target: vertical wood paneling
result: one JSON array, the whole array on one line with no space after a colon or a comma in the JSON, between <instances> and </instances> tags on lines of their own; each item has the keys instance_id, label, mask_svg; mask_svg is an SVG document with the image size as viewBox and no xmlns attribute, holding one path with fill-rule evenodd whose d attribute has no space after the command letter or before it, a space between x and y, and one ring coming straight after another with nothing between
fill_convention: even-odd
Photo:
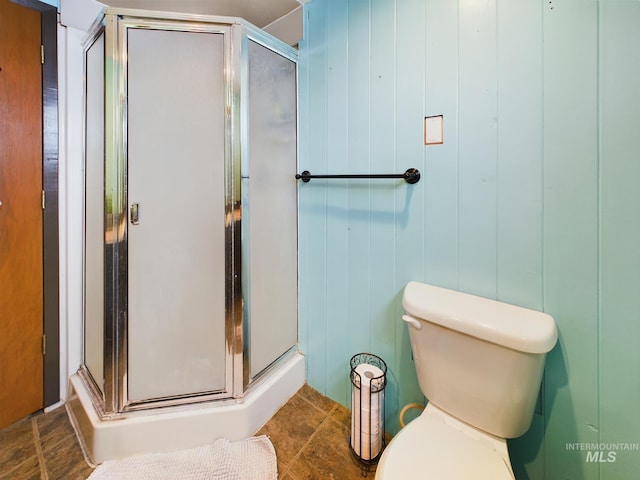
<instances>
[{"instance_id":1,"label":"vertical wood paneling","mask_svg":"<svg viewBox=\"0 0 640 480\"><path fill-rule=\"evenodd\" d=\"M299 273L300 334L301 346L307 358L307 381L321 392L326 390L326 373L327 335L326 331L327 309L327 239L326 235L327 209L326 189L322 184L311 182L307 184L300 182L299 191ZM305 7L305 36L299 68L300 82L300 155L299 162L301 170L326 171L327 151L326 99L327 95L327 60L326 46L328 33L326 2L313 2Z\"/></svg>"},{"instance_id":2,"label":"vertical wood paneling","mask_svg":"<svg viewBox=\"0 0 640 480\"><path fill-rule=\"evenodd\" d=\"M349 399L349 384L345 377L348 367L349 354L348 343L349 337L347 333L350 320L347 314L348 310L349 283L348 272L345 267L348 261L348 189L329 181L326 185L327 197L327 217L326 234L328 247L327 266L327 309L326 394L344 403ZM349 114L347 89L343 87L348 83L348 0L339 0L328 3L327 22L332 27L327 39L328 95L326 100L327 110L327 173L343 172L348 159L348 124Z\"/></svg>"},{"instance_id":3,"label":"vertical wood paneling","mask_svg":"<svg viewBox=\"0 0 640 480\"><path fill-rule=\"evenodd\" d=\"M497 15L498 49L498 153L497 180L498 202L498 255L497 259L498 277L498 299L530 308L540 309L542 305L542 145L543 128L542 117L542 12L539 4L525 0L514 0L507 2L499 2Z\"/></svg>"},{"instance_id":4,"label":"vertical wood paneling","mask_svg":"<svg viewBox=\"0 0 640 480\"><path fill-rule=\"evenodd\" d=\"M367 180L346 182L333 182L331 188L339 188L343 185L348 185L348 251L347 266L349 286L349 298L346 331L349 341L349 350L351 354L368 351L370 346L369 329L371 314L371 224L370 191ZM348 106L349 115L348 124L348 160L344 171L354 173L370 171L370 45L371 38L370 23L371 7L369 1L350 2L348 22L349 33L348 44Z\"/></svg>"},{"instance_id":5,"label":"vertical wood paneling","mask_svg":"<svg viewBox=\"0 0 640 480\"><path fill-rule=\"evenodd\" d=\"M300 247L301 331L306 341L309 383L348 404L348 357L370 348L388 363L387 430L397 432L397 411L408 402L421 400L406 329L400 320L402 290L408 280L421 280L549 312L556 320L560 333L559 345L548 355L543 393L531 431L509 444L518 479L629 479L638 469L640 454L619 454L615 463L586 462L586 451L566 449L570 443L638 442L639 418L632 413L640 401L639 379L629 374L640 368L637 350L640 276L639 169L638 113L640 109L639 10L638 2L570 2L406 0L315 0L304 7L310 15L302 51L309 71L301 92L301 164L315 171L401 171L413 165L422 171L422 180L415 186L370 182L331 182L319 187L301 186ZM444 145L423 146L423 117L444 113ZM347 151L343 163L333 157Z\"/></svg>"},{"instance_id":6,"label":"vertical wood paneling","mask_svg":"<svg viewBox=\"0 0 640 480\"><path fill-rule=\"evenodd\" d=\"M638 296L640 281L640 217L638 210L640 203L640 94L640 57L637 50L640 45L640 2L605 1L601 4L600 27L600 134L601 234L600 276L601 291L600 356L600 441L607 443L625 443L636 444L640 442L640 415L636 412L640 402L640 352L637 345L640 335L640 300ZM640 451L617 451L615 462L603 464L600 469L602 480L611 480L636 477L640 468Z\"/></svg>"},{"instance_id":7,"label":"vertical wood paneling","mask_svg":"<svg viewBox=\"0 0 640 480\"><path fill-rule=\"evenodd\" d=\"M595 443L599 441L598 394L598 353L597 340L598 324L597 245L598 179L597 136L597 4L592 2L553 3L544 7L544 135L543 139L544 151L544 240L544 307L556 320L560 333L559 344L547 358L545 393L545 410L547 426L545 444L545 471L550 479L580 478L585 480L598 478L598 465L585 462L584 452L567 450L566 443L585 442Z\"/></svg>"},{"instance_id":8,"label":"vertical wood paneling","mask_svg":"<svg viewBox=\"0 0 640 480\"><path fill-rule=\"evenodd\" d=\"M388 340L393 338L397 319L395 315L395 298L389 295L395 288L395 224L396 220L395 205L395 195L405 189L402 181L389 181L379 180L370 182L371 236L371 316L369 330L370 350L384 359L392 358L394 350L393 342ZM403 167L396 167L395 156L395 28L395 2L388 1L382 2L374 1L371 13L370 120L370 129L371 173L395 172Z\"/></svg>"},{"instance_id":9,"label":"vertical wood paneling","mask_svg":"<svg viewBox=\"0 0 640 480\"><path fill-rule=\"evenodd\" d=\"M458 89L459 195L459 288L464 291L494 298L496 293L496 214L497 122L497 73L496 10L495 1L479 2L472 0L459 0L459 18Z\"/></svg>"},{"instance_id":10,"label":"vertical wood paneling","mask_svg":"<svg viewBox=\"0 0 640 480\"><path fill-rule=\"evenodd\" d=\"M428 189L429 172L425 170L422 128L424 112L425 63L417 60L425 57L425 0L400 0L396 2L395 99L396 104L395 125L396 147L396 170L403 171L410 167L418 168L421 173L421 181L413 186L403 185L397 189L395 206L396 212L395 234L396 238L396 285L394 290L386 294L396 300L394 317L388 321L393 323L395 332L394 353L388 358L389 380L386 396L387 423L389 431L398 431L398 411L408 403L423 400L423 396L417 384L407 328L401 320L402 311L401 302L402 292L407 282L417 278L424 278L425 242L426 244L424 210L425 194Z\"/></svg>"},{"instance_id":11,"label":"vertical wood paneling","mask_svg":"<svg viewBox=\"0 0 640 480\"><path fill-rule=\"evenodd\" d=\"M426 282L453 289L458 288L458 149L459 140L458 117L458 24L459 8L458 3L447 0L434 0L426 3L426 31L425 68L426 72L424 116L443 114L444 141L443 145L432 145L423 147L426 154L426 167L424 173L424 186L426 198L425 209L425 259L426 267L424 277Z\"/></svg>"}]
</instances>

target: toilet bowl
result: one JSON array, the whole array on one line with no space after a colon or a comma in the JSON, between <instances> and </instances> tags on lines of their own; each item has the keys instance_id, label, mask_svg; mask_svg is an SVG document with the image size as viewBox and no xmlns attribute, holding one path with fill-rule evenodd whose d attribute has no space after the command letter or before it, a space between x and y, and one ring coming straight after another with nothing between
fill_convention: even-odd
<instances>
[{"instance_id":1,"label":"toilet bowl","mask_svg":"<svg viewBox=\"0 0 640 480\"><path fill-rule=\"evenodd\" d=\"M376 479L438 479L511 480L515 478L511 468L505 439L500 439L478 430L450 416L432 404L428 404L422 414L406 426L391 442L383 454L376 470Z\"/></svg>"},{"instance_id":2,"label":"toilet bowl","mask_svg":"<svg viewBox=\"0 0 640 480\"><path fill-rule=\"evenodd\" d=\"M465 479L514 480L514 476L507 447L507 438L515 438L525 433L530 426L542 376L546 354L557 342L557 330L553 318L547 314L463 293L410 281L403 294L404 320L408 325L412 350L420 388L429 402L421 415L410 423L397 434L383 453L376 471L376 480L399 480L422 479L455 480Z\"/></svg>"}]
</instances>

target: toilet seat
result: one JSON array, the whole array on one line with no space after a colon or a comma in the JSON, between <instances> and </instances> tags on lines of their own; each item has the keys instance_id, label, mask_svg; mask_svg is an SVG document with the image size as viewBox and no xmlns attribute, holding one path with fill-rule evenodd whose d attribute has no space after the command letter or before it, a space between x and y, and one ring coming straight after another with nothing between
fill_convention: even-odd
<instances>
[{"instance_id":1,"label":"toilet seat","mask_svg":"<svg viewBox=\"0 0 640 480\"><path fill-rule=\"evenodd\" d=\"M479 480L513 480L514 476L507 459L500 455L491 443L480 438L474 438L425 410L420 416L411 422L396 435L383 454L376 470L376 480L394 480L427 479L450 480L470 479Z\"/></svg>"}]
</instances>

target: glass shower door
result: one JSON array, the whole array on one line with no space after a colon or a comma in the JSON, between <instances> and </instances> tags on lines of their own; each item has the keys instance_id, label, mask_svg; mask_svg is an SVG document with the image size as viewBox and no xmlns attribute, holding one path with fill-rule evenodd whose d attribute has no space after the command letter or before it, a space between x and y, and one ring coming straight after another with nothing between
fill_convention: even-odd
<instances>
[{"instance_id":1,"label":"glass shower door","mask_svg":"<svg viewBox=\"0 0 640 480\"><path fill-rule=\"evenodd\" d=\"M250 380L254 379L270 365L297 343L297 185L294 175L297 165L297 66L294 60L250 38L247 43L248 96L247 157L248 165L243 166L246 175L243 182L243 246L246 252L242 263L251 272L245 285L245 313L248 318L245 340L249 359L248 374Z\"/></svg>"},{"instance_id":2,"label":"glass shower door","mask_svg":"<svg viewBox=\"0 0 640 480\"><path fill-rule=\"evenodd\" d=\"M84 272L84 363L96 387L104 394L104 338L105 324L104 320L105 302L105 242L109 245L113 238L105 238L105 213L108 215L112 212L105 212L105 179L104 165L105 151L104 118L105 114L104 89L104 79L105 39L103 31L89 47L86 54L85 129L85 212L84 225L85 229L84 248L85 267Z\"/></svg>"},{"instance_id":3,"label":"glass shower door","mask_svg":"<svg viewBox=\"0 0 640 480\"><path fill-rule=\"evenodd\" d=\"M130 403L228 390L226 369L225 284L225 120L224 35L220 33L128 28L127 33L127 134L128 142L127 191L129 213L128 224L128 281L127 396Z\"/></svg>"}]
</instances>

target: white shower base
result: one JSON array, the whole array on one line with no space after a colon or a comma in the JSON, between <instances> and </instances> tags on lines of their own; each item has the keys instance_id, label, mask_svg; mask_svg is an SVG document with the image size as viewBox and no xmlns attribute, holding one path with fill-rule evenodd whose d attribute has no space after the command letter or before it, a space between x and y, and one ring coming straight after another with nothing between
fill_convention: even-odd
<instances>
[{"instance_id":1,"label":"white shower base","mask_svg":"<svg viewBox=\"0 0 640 480\"><path fill-rule=\"evenodd\" d=\"M304 356L296 354L281 365L277 366L252 386L242 400L222 400L182 407L172 407L162 408L157 412L146 411L129 414L121 418L101 420L92 405L88 391L78 375L74 374L70 380L70 395L67 405L67 410L89 462L94 464L138 454L177 450L211 443L220 438L238 440L254 435L305 382Z\"/></svg>"}]
</instances>

